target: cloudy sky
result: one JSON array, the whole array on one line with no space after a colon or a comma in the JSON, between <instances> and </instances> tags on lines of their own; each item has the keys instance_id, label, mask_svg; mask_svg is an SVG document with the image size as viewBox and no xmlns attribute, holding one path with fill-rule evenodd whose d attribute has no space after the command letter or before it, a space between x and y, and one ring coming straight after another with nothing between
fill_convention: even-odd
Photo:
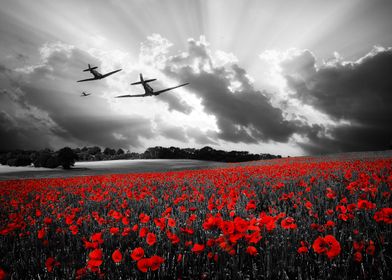
<instances>
[{"instance_id":1,"label":"cloudy sky","mask_svg":"<svg viewBox=\"0 0 392 280\"><path fill-rule=\"evenodd\" d=\"M59 1L55 0L37 1L2 0L0 5L0 149L39 149L47 147L57 149L64 146L79 147L87 145L128 149L139 152L156 145L200 148L206 145L225 150L245 150L257 153L269 153L285 155L299 155L349 151L384 150L392 144L392 25L392 0L273 0L199 0ZM158 90L189 81L190 85L164 93L157 97L116 99L116 95L143 93L141 86L131 86L141 72L145 77L159 79L149 85ZM77 83L78 79L89 78L90 74L82 71L89 63L95 65L102 74L122 67L121 72L100 81ZM81 91L92 93L88 98L80 98Z\"/></svg>"}]
</instances>

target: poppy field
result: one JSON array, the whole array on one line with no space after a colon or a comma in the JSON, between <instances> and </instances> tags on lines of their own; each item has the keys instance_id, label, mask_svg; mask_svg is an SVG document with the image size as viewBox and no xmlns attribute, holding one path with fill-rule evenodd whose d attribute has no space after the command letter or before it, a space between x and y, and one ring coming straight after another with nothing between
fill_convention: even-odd
<instances>
[{"instance_id":1,"label":"poppy field","mask_svg":"<svg viewBox=\"0 0 392 280\"><path fill-rule=\"evenodd\" d=\"M172 172L93 176L58 179L0 181L0 279L270 279L392 279L392 207L391 203L392 181L392 158L345 159L301 157L259 162L214 169Z\"/></svg>"}]
</instances>

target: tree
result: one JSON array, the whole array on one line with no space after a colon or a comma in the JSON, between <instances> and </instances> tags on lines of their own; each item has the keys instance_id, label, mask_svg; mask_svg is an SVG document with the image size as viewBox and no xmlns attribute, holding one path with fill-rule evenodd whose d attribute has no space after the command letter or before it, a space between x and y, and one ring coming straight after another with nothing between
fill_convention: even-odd
<instances>
[{"instance_id":1,"label":"tree","mask_svg":"<svg viewBox=\"0 0 392 280\"><path fill-rule=\"evenodd\" d=\"M77 154L75 154L71 148L67 147L65 147L58 151L58 153L57 157L59 164L63 166L64 169L70 169L70 167L74 165L75 161L77 158Z\"/></svg>"},{"instance_id":2,"label":"tree","mask_svg":"<svg viewBox=\"0 0 392 280\"><path fill-rule=\"evenodd\" d=\"M53 156L50 156L50 158L48 158L46 162L44 167L51 168L57 168L59 166L59 162L57 157Z\"/></svg>"},{"instance_id":3,"label":"tree","mask_svg":"<svg viewBox=\"0 0 392 280\"><path fill-rule=\"evenodd\" d=\"M93 146L95 147L89 147L88 150L89 154L94 155L101 153L101 148L97 146Z\"/></svg>"},{"instance_id":4,"label":"tree","mask_svg":"<svg viewBox=\"0 0 392 280\"><path fill-rule=\"evenodd\" d=\"M43 150L39 152L36 158L33 163L35 167L46 167L46 163L47 161L51 156L51 155L47 150Z\"/></svg>"},{"instance_id":5,"label":"tree","mask_svg":"<svg viewBox=\"0 0 392 280\"><path fill-rule=\"evenodd\" d=\"M112 149L107 147L107 148L104 149L103 154L108 155L106 156L111 155L115 155L116 153L115 149Z\"/></svg>"},{"instance_id":6,"label":"tree","mask_svg":"<svg viewBox=\"0 0 392 280\"><path fill-rule=\"evenodd\" d=\"M117 155L123 155L124 154L124 150L120 148L117 150Z\"/></svg>"}]
</instances>

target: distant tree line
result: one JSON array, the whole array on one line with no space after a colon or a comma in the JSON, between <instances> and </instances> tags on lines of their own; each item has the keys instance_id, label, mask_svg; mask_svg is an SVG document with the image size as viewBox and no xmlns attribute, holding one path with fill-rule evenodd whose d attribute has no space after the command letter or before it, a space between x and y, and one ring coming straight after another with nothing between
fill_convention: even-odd
<instances>
[{"instance_id":1,"label":"distant tree line","mask_svg":"<svg viewBox=\"0 0 392 280\"><path fill-rule=\"evenodd\" d=\"M49 149L45 149L40 151L28 151L20 150L6 151L0 152L0 162L2 165L17 166L28 166L52 168L56 168L61 166L65 169L71 168L74 164L78 157L76 153L69 147L65 147L55 152Z\"/></svg>"},{"instance_id":2,"label":"distant tree line","mask_svg":"<svg viewBox=\"0 0 392 280\"><path fill-rule=\"evenodd\" d=\"M2 165L17 166L30 166L52 168L56 168L60 166L67 169L74 165L75 161L96 161L107 160L130 159L190 159L214 161L229 162L239 162L280 158L280 155L262 154L252 154L246 151L230 151L216 150L207 146L201 149L170 147L169 148L158 146L148 148L144 153L138 153L127 151L126 152L122 149L105 148L104 150L97 146L72 149L68 147L55 151L48 149L37 151L26 151L22 150L4 151L0 151L0 162Z\"/></svg>"},{"instance_id":3,"label":"distant tree line","mask_svg":"<svg viewBox=\"0 0 392 280\"><path fill-rule=\"evenodd\" d=\"M213 161L228 162L240 162L258 160L272 159L277 158L281 158L281 155L261 154L252 154L246 151L230 151L216 150L208 146L201 149L187 148L182 149L175 147L171 147L167 148L158 146L156 147L149 148L140 156L145 159L192 159Z\"/></svg>"}]
</instances>

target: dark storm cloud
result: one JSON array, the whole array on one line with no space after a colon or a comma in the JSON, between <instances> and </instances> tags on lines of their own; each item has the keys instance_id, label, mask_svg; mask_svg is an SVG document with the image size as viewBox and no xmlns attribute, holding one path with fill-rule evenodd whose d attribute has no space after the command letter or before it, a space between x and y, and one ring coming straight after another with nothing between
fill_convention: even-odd
<instances>
[{"instance_id":1,"label":"dark storm cloud","mask_svg":"<svg viewBox=\"0 0 392 280\"><path fill-rule=\"evenodd\" d=\"M246 71L234 63L223 67L213 67L211 58L208 53L208 50L204 44L190 40L189 43L189 48L187 56L179 56L171 57L165 70L167 74L174 76L179 80L189 82L189 89L202 99L202 103L207 113L212 114L216 117L218 127L220 131L218 137L224 140L237 143L241 142L246 143L257 143L260 141L267 141L271 140L281 142L287 142L292 134L298 130L301 125L296 122L291 122L284 119L282 111L278 108L273 107L268 99L263 92L254 89L252 85L246 76ZM232 92L229 88L232 82L240 83L240 86ZM197 68L195 72L194 64Z\"/></svg>"},{"instance_id":2,"label":"dark storm cloud","mask_svg":"<svg viewBox=\"0 0 392 280\"><path fill-rule=\"evenodd\" d=\"M0 73L6 72L10 70L4 66L5 65L0 64Z\"/></svg>"},{"instance_id":3,"label":"dark storm cloud","mask_svg":"<svg viewBox=\"0 0 392 280\"><path fill-rule=\"evenodd\" d=\"M49 147L49 140L47 136L43 134L38 130L34 127L30 127L29 124L25 123L23 119L15 119L6 112L4 111L0 111L0 150L18 149L23 148L35 149L39 149L43 147ZM27 148L26 143L28 143Z\"/></svg>"},{"instance_id":4,"label":"dark storm cloud","mask_svg":"<svg viewBox=\"0 0 392 280\"><path fill-rule=\"evenodd\" d=\"M175 110L182 113L187 114L191 113L192 109L192 107L178 97L174 95L170 94L165 94L167 95L162 95L160 96L160 100L168 104L169 107L167 108L171 111L173 111Z\"/></svg>"},{"instance_id":5,"label":"dark storm cloud","mask_svg":"<svg viewBox=\"0 0 392 280\"><path fill-rule=\"evenodd\" d=\"M181 142L186 142L187 140L186 134L184 129L181 127L167 126L169 127L161 127L159 130L160 133L158 133L166 138L167 138L180 141Z\"/></svg>"},{"instance_id":6,"label":"dark storm cloud","mask_svg":"<svg viewBox=\"0 0 392 280\"><path fill-rule=\"evenodd\" d=\"M88 98L80 98L80 92L85 86L74 82L84 74L81 70L85 68L87 62L100 66L99 61L85 52L60 43L44 45L40 52L42 60L40 64L29 66L1 75L2 87L1 105L0 103L2 123L0 127L1 145L2 149L21 148L31 148L35 149L47 147L58 148L65 145L93 145L128 148L130 146L141 147L140 137L149 138L153 137L150 120L137 116L124 116L111 111L110 104L99 94L108 89L105 82L87 85L94 94Z\"/></svg>"},{"instance_id":7,"label":"dark storm cloud","mask_svg":"<svg viewBox=\"0 0 392 280\"><path fill-rule=\"evenodd\" d=\"M336 61L324 65L316 70L315 63L315 57L306 51L292 58L290 62L285 62L282 67L289 86L295 93L295 97L306 103L327 114L336 121L345 120L351 124L336 127L329 131L331 137L327 138L318 136L317 133L308 135L312 143L304 145L305 149L311 152L341 151L385 150L392 142L392 81L391 77L392 69L392 49L375 48L372 52L356 62L345 63Z\"/></svg>"},{"instance_id":8,"label":"dark storm cloud","mask_svg":"<svg viewBox=\"0 0 392 280\"><path fill-rule=\"evenodd\" d=\"M67 118L60 118L54 117L53 119L74 138L78 140L79 144L92 144L104 147L123 147L127 148L130 146L137 148L142 146L139 137L151 138L153 135L149 129L150 125L150 121L144 118L138 117L128 118L101 116L89 116L82 118L71 116Z\"/></svg>"},{"instance_id":9,"label":"dark storm cloud","mask_svg":"<svg viewBox=\"0 0 392 280\"><path fill-rule=\"evenodd\" d=\"M204 145L217 145L217 142L215 141L217 138L217 134L215 131L211 131L203 132L198 128L187 128L186 131L188 137L194 139L194 140L197 144Z\"/></svg>"}]
</instances>

